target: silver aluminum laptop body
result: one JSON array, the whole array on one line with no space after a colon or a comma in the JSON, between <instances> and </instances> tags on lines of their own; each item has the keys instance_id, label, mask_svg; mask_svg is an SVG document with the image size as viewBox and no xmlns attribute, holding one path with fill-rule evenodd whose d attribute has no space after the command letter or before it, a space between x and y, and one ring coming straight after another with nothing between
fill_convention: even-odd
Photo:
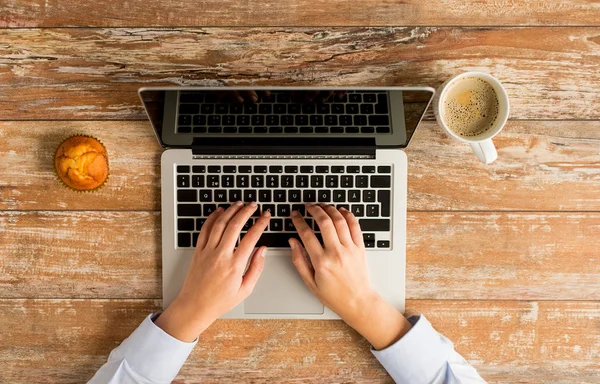
<instances>
[{"instance_id":1,"label":"silver aluminum laptop body","mask_svg":"<svg viewBox=\"0 0 600 384\"><path fill-rule=\"evenodd\" d=\"M139 92L160 144L165 148L161 160L162 264L163 272L163 308L167 307L176 297L182 286L194 251L192 247L178 247L177 221L178 217L176 179L179 165L221 166L259 165L264 166L329 166L333 164L366 167L391 166L391 227L389 233L377 233L377 242L389 244L386 249L367 248L368 268L372 285L384 298L403 313L405 304L407 158L402 149L406 147L430 102L435 90L428 87L350 87L346 88L282 87L233 87L221 88L199 87L165 87L161 88L141 88ZM391 131L386 133L265 133L197 133L184 131L177 127L178 108L182 94L242 91L263 92L267 90L273 92L346 91L364 94L370 92L387 93ZM263 273L250 297L226 314L223 318L274 318L337 319L337 315L319 302L305 286L292 263L290 248L269 247Z\"/></svg>"}]
</instances>

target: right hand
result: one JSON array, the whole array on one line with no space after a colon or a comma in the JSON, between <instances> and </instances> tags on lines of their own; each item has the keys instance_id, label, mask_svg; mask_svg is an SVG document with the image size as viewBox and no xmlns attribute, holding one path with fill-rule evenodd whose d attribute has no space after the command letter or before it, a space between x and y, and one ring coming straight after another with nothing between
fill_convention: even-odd
<instances>
[{"instance_id":1,"label":"right hand","mask_svg":"<svg viewBox=\"0 0 600 384\"><path fill-rule=\"evenodd\" d=\"M402 337L412 327L400 312L384 301L374 289L369 281L365 247L361 230L357 219L352 213L344 209L336 210L332 205L307 205L307 210L311 214L321 230L324 246L319 242L314 233L297 211L292 212L292 220L307 251L310 263L300 242L293 238L289 240L292 251L292 260L303 280L312 293L326 306L332 310L349 325L361 334L377 349L386 348Z\"/></svg>"}]
</instances>

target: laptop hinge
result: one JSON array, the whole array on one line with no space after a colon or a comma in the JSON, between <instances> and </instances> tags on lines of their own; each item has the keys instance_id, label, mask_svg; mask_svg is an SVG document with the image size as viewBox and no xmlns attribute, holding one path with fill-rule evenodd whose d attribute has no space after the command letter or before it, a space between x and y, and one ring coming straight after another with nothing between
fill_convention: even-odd
<instances>
[{"instance_id":1,"label":"laptop hinge","mask_svg":"<svg viewBox=\"0 0 600 384\"><path fill-rule=\"evenodd\" d=\"M280 155L284 156L331 157L340 157L375 158L375 138L279 138L267 137L261 138L255 137L237 138L233 137L229 138L211 138L204 137L193 139L192 150L194 156L208 155L221 156L275 156Z\"/></svg>"}]
</instances>

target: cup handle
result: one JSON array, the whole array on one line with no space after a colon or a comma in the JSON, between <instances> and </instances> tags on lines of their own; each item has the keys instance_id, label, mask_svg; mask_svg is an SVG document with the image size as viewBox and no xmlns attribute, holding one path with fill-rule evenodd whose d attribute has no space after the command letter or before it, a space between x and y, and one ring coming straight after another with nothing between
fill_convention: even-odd
<instances>
[{"instance_id":1,"label":"cup handle","mask_svg":"<svg viewBox=\"0 0 600 384\"><path fill-rule=\"evenodd\" d=\"M490 164L497 159L497 152L495 147L491 139L487 139L479 142L474 142L470 143L472 148L479 160L486 164Z\"/></svg>"}]
</instances>

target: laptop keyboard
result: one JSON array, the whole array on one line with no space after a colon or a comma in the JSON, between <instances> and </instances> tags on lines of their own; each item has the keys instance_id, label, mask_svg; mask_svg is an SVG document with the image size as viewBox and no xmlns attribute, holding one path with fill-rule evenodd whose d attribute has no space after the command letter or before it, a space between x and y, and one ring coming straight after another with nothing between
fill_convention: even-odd
<instances>
[{"instance_id":1,"label":"laptop keyboard","mask_svg":"<svg viewBox=\"0 0 600 384\"><path fill-rule=\"evenodd\" d=\"M272 215L269 226L257 244L272 247L289 247L288 238L298 237L291 219L291 212L297 209L303 216L322 244L322 237L318 225L306 211L304 203L325 203L348 209L358 218L362 230L366 248L381 249L390 249L392 165L372 165L362 166L333 164L324 165L176 165L176 244L178 248L187 248L195 246L201 228L207 217L219 207L227 208L236 201L257 202L258 208L252 218L246 223L241 234L240 240L262 211L269 210Z\"/></svg>"},{"instance_id":2,"label":"laptop keyboard","mask_svg":"<svg viewBox=\"0 0 600 384\"><path fill-rule=\"evenodd\" d=\"M364 134L375 133L382 134L391 133L387 91L349 92L342 96L332 95L327 101L318 103L303 103L291 99L290 93L273 91L269 96L261 95L256 103L239 103L219 102L216 92L187 92L180 93L179 100L177 134L235 134L239 133L280 134Z\"/></svg>"}]
</instances>

